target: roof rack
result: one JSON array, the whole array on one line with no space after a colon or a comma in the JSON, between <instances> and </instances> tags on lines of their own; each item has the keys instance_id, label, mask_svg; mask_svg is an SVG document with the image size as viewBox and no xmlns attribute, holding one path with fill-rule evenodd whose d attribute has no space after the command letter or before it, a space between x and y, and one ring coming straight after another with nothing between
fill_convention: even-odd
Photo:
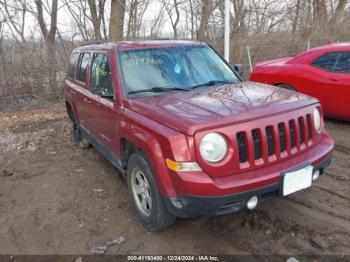
<instances>
[{"instance_id":1,"label":"roof rack","mask_svg":"<svg viewBox=\"0 0 350 262\"><path fill-rule=\"evenodd\" d=\"M86 42L80 45L81 46L94 45L105 44L106 42L102 40L98 40L94 41Z\"/></svg>"}]
</instances>

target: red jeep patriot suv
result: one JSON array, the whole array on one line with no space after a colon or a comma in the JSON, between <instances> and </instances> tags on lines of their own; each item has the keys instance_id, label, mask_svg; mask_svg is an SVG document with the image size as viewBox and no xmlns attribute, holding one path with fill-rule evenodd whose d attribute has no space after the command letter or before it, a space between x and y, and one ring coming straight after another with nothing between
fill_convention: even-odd
<instances>
[{"instance_id":1,"label":"red jeep patriot suv","mask_svg":"<svg viewBox=\"0 0 350 262\"><path fill-rule=\"evenodd\" d=\"M172 224L176 217L186 217L200 215L219 215L238 211L245 208L250 209L273 197L285 196L308 187L324 172L330 162L334 141L325 131L321 106L315 98L281 88L250 82L243 82L235 70L210 46L204 42L181 41L143 41L85 45L74 50L70 58L65 85L65 97L68 114L73 123L75 142L82 149L91 144L113 164L126 179L135 211L142 224L150 230L160 230Z\"/></svg>"}]
</instances>

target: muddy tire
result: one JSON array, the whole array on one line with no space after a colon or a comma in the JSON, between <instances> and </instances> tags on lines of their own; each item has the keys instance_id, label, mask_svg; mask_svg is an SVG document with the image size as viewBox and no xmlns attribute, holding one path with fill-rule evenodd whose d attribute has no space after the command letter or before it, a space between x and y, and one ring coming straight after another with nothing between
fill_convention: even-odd
<instances>
[{"instance_id":1,"label":"muddy tire","mask_svg":"<svg viewBox=\"0 0 350 262\"><path fill-rule=\"evenodd\" d=\"M86 138L84 134L81 130L79 126L75 123L73 123L73 130L74 140L75 142L78 147L84 149L90 147L91 145L87 138Z\"/></svg>"},{"instance_id":2,"label":"muddy tire","mask_svg":"<svg viewBox=\"0 0 350 262\"><path fill-rule=\"evenodd\" d=\"M132 154L128 160L127 171L127 182L134 209L140 221L144 226L146 228L151 231L159 231L169 226L175 222L175 216L168 211L159 192L149 164L143 153L138 152Z\"/></svg>"}]
</instances>

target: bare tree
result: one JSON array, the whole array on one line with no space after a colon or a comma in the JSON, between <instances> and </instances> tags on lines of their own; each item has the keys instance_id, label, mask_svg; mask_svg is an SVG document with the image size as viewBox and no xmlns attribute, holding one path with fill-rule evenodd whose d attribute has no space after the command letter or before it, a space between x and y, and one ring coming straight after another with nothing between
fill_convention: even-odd
<instances>
[{"instance_id":1,"label":"bare tree","mask_svg":"<svg viewBox=\"0 0 350 262\"><path fill-rule=\"evenodd\" d=\"M125 11L125 7L126 1L124 0L111 0L111 11L110 15L109 34L109 40L114 41L119 41L123 40L124 24Z\"/></svg>"},{"instance_id":2,"label":"bare tree","mask_svg":"<svg viewBox=\"0 0 350 262\"><path fill-rule=\"evenodd\" d=\"M141 29L143 18L149 4L149 0L129 0L127 6L128 19L127 28L127 39L135 39L139 37Z\"/></svg>"},{"instance_id":3,"label":"bare tree","mask_svg":"<svg viewBox=\"0 0 350 262\"><path fill-rule=\"evenodd\" d=\"M26 24L27 2L26 0L8 1L10 0L0 0L0 12L5 19L4 18L4 23L6 23L11 33L13 38L18 42L26 43L26 39L24 33L25 28Z\"/></svg>"},{"instance_id":4,"label":"bare tree","mask_svg":"<svg viewBox=\"0 0 350 262\"><path fill-rule=\"evenodd\" d=\"M164 6L161 6L161 7L158 14L155 18L151 20L150 25L150 37L154 39L160 38L161 29L164 23L164 16L165 10Z\"/></svg>"},{"instance_id":5,"label":"bare tree","mask_svg":"<svg viewBox=\"0 0 350 262\"><path fill-rule=\"evenodd\" d=\"M339 0L335 10L333 14L332 15L331 20L331 24L334 24L338 19L340 14L344 12L345 10L345 8L348 2L348 0Z\"/></svg>"},{"instance_id":6,"label":"bare tree","mask_svg":"<svg viewBox=\"0 0 350 262\"><path fill-rule=\"evenodd\" d=\"M322 23L326 21L324 21L327 17L327 9L326 0L313 0L314 10L314 15L315 21L322 22Z\"/></svg>"},{"instance_id":7,"label":"bare tree","mask_svg":"<svg viewBox=\"0 0 350 262\"><path fill-rule=\"evenodd\" d=\"M88 3L91 15L91 21L93 25L95 38L96 40L102 39L101 32L101 22L103 21L104 17L104 12L106 0L98 0L97 5L95 0L88 0Z\"/></svg>"},{"instance_id":8,"label":"bare tree","mask_svg":"<svg viewBox=\"0 0 350 262\"><path fill-rule=\"evenodd\" d=\"M46 57L48 66L49 74L49 87L56 87L55 72L55 65L54 67L55 59L55 50L54 46L57 29L57 22L58 4L58 0L52 0L51 4L51 8L47 7L46 6L46 10L51 10L50 15L49 13L51 19L49 29L47 27L44 17L43 4L42 0L35 0L36 9L37 9L36 17L38 21L46 46Z\"/></svg>"},{"instance_id":9,"label":"bare tree","mask_svg":"<svg viewBox=\"0 0 350 262\"><path fill-rule=\"evenodd\" d=\"M162 0L162 3L167 13L171 23L171 25L173 29L174 39L177 39L178 37L178 25L180 18L180 5L184 2L177 0Z\"/></svg>"},{"instance_id":10,"label":"bare tree","mask_svg":"<svg viewBox=\"0 0 350 262\"><path fill-rule=\"evenodd\" d=\"M214 4L212 0L203 0L202 3L201 15L200 24L197 34L197 38L202 41L206 39L206 35L208 26L209 18L213 10L213 4Z\"/></svg>"}]
</instances>

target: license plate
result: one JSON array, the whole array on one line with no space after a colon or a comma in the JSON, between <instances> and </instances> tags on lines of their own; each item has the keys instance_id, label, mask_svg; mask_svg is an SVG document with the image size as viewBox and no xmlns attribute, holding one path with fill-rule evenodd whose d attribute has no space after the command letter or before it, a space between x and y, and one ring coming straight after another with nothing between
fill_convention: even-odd
<instances>
[{"instance_id":1,"label":"license plate","mask_svg":"<svg viewBox=\"0 0 350 262\"><path fill-rule=\"evenodd\" d=\"M283 179L283 195L285 196L303 189L310 187L312 184L312 182L313 166L310 165L308 166L295 171L285 173Z\"/></svg>"}]
</instances>

